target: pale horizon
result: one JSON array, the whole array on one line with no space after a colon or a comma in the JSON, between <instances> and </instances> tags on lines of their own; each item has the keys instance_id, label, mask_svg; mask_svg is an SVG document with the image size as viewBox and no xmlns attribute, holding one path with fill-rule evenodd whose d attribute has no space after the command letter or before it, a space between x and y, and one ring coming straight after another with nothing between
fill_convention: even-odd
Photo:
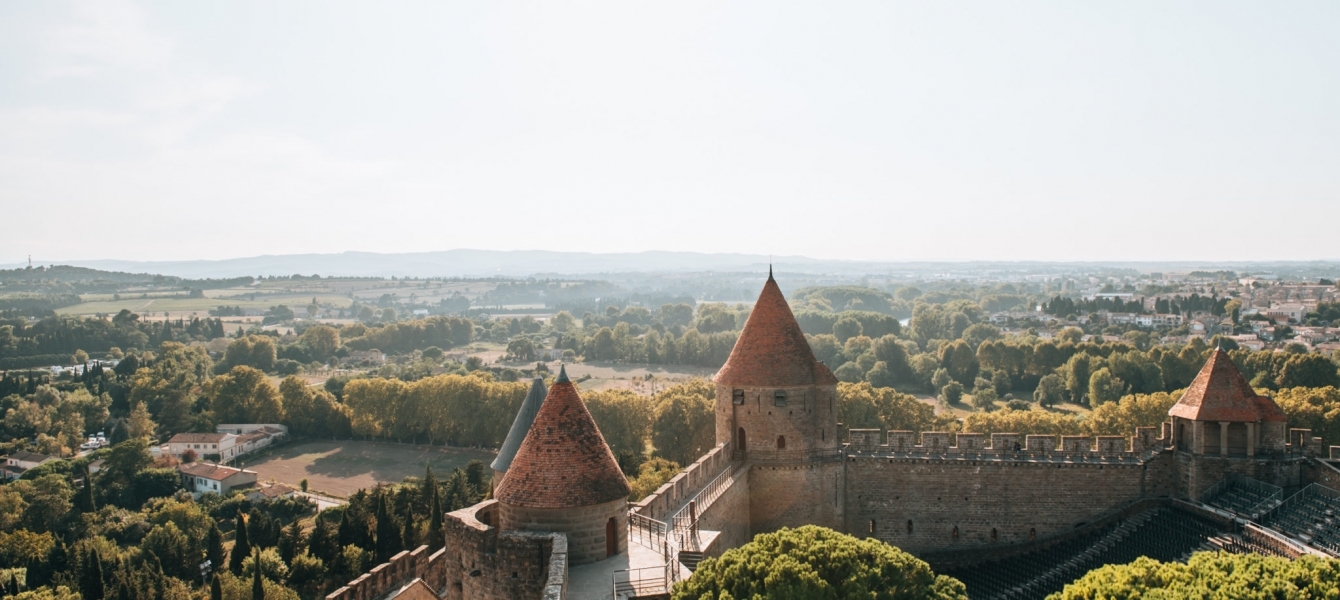
<instances>
[{"instance_id":1,"label":"pale horizon","mask_svg":"<svg viewBox=\"0 0 1340 600\"><path fill-rule=\"evenodd\" d=\"M355 3L197 4L116 2L6 3L0 10L0 197L9 226L0 241L0 265L86 260L172 261L300 254L432 252L463 248L609 253L654 251L791 255L851 261L1221 262L1338 259L1329 226L1340 221L1340 115L1340 6L1319 1L1279 5L1192 3L914 5L769 3L591 4L580 5L408 3L367 8Z\"/></svg>"}]
</instances>

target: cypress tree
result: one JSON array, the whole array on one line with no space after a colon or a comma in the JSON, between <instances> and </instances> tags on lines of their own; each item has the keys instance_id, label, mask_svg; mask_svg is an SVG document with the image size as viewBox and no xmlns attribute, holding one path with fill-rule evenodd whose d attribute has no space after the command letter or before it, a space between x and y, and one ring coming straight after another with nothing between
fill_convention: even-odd
<instances>
[{"instance_id":1,"label":"cypress tree","mask_svg":"<svg viewBox=\"0 0 1340 600\"><path fill-rule=\"evenodd\" d=\"M79 582L83 600L103 600L105 595L100 558L96 550L90 551Z\"/></svg>"},{"instance_id":2,"label":"cypress tree","mask_svg":"<svg viewBox=\"0 0 1340 600\"><path fill-rule=\"evenodd\" d=\"M216 571L219 569L224 568L225 552L222 539L222 534L216 523L212 522L205 541L206 558L210 561L212 568Z\"/></svg>"},{"instance_id":3,"label":"cypress tree","mask_svg":"<svg viewBox=\"0 0 1340 600\"><path fill-rule=\"evenodd\" d=\"M7 588L2 581L0 583L0 598L6 597L10 595Z\"/></svg>"},{"instance_id":4,"label":"cypress tree","mask_svg":"<svg viewBox=\"0 0 1340 600\"><path fill-rule=\"evenodd\" d=\"M133 597L126 581L122 579L118 587L118 594L119 600L132 600Z\"/></svg>"},{"instance_id":5,"label":"cypress tree","mask_svg":"<svg viewBox=\"0 0 1340 600\"><path fill-rule=\"evenodd\" d=\"M217 573L215 573L212 578L211 583L210 600L223 600L223 595L219 578Z\"/></svg>"},{"instance_id":6,"label":"cypress tree","mask_svg":"<svg viewBox=\"0 0 1340 600\"><path fill-rule=\"evenodd\" d=\"M430 550L435 551L445 546L445 535L443 522L444 514L440 496L434 488L431 511L430 528L428 535Z\"/></svg>"},{"instance_id":7,"label":"cypress tree","mask_svg":"<svg viewBox=\"0 0 1340 600\"><path fill-rule=\"evenodd\" d=\"M406 550L413 550L419 546L417 533L416 529L413 525L413 518L407 518L404 522L402 528L402 548Z\"/></svg>"},{"instance_id":8,"label":"cypress tree","mask_svg":"<svg viewBox=\"0 0 1340 600\"><path fill-rule=\"evenodd\" d=\"M420 496L422 504L424 508L431 509L433 500L437 494L437 483L431 469L431 465L426 465L426 472L420 488Z\"/></svg>"},{"instance_id":9,"label":"cypress tree","mask_svg":"<svg viewBox=\"0 0 1340 600\"><path fill-rule=\"evenodd\" d=\"M282 559L286 565L291 565L294 557L302 553L302 532L298 521L296 519L283 533L279 545L279 551Z\"/></svg>"},{"instance_id":10,"label":"cypress tree","mask_svg":"<svg viewBox=\"0 0 1340 600\"><path fill-rule=\"evenodd\" d=\"M379 492L376 515L376 530L375 551L377 564L386 562L402 549L401 533L387 509L384 492Z\"/></svg>"},{"instance_id":11,"label":"cypress tree","mask_svg":"<svg viewBox=\"0 0 1340 600\"><path fill-rule=\"evenodd\" d=\"M13 594L17 595L21 590L14 571L11 571L11 575L9 585L9 591Z\"/></svg>"},{"instance_id":12,"label":"cypress tree","mask_svg":"<svg viewBox=\"0 0 1340 600\"><path fill-rule=\"evenodd\" d=\"M83 469L83 485L75 500L75 508L81 512L89 513L96 511L91 482L91 474L86 464Z\"/></svg>"},{"instance_id":13,"label":"cypress tree","mask_svg":"<svg viewBox=\"0 0 1340 600\"><path fill-rule=\"evenodd\" d=\"M254 553L254 573L252 589L253 600L264 600L265 597L263 584L260 554L259 548Z\"/></svg>"},{"instance_id":14,"label":"cypress tree","mask_svg":"<svg viewBox=\"0 0 1340 600\"><path fill-rule=\"evenodd\" d=\"M242 564L245 558L251 551L251 546L248 539L247 526L245 515L239 510L237 515L236 538L234 546L230 555L229 570L235 575L241 574Z\"/></svg>"}]
</instances>

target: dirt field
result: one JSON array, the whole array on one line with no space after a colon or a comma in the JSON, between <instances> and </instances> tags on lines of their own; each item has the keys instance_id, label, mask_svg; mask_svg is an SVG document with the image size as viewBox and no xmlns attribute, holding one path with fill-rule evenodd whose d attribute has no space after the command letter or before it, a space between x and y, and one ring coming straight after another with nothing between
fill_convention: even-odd
<instances>
[{"instance_id":1,"label":"dirt field","mask_svg":"<svg viewBox=\"0 0 1340 600\"><path fill-rule=\"evenodd\" d=\"M470 460L477 459L489 462L496 456L493 452L483 450L359 441L317 441L285 447L258 462L246 464L244 468L258 472L261 481L273 480L297 486L304 477L309 480L310 489L342 497L346 497L359 489L372 487L379 483L395 483L410 475L423 476L426 463L431 463L435 474L445 474L455 467L464 467Z\"/></svg>"}]
</instances>

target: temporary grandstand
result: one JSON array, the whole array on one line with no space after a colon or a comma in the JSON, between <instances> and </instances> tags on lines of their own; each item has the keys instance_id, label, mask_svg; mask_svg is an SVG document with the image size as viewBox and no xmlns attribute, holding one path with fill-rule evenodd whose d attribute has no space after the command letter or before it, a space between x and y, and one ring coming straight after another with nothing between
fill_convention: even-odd
<instances>
[{"instance_id":1,"label":"temporary grandstand","mask_svg":"<svg viewBox=\"0 0 1340 600\"><path fill-rule=\"evenodd\" d=\"M1127 517L1083 529L1064 539L1041 548L1001 559L945 570L951 575L963 581L972 599L1011 600L1042 599L1095 568L1108 564L1129 562L1144 555L1163 561L1182 561L1198 550L1219 548L1210 540L1233 530L1231 522L1183 503L1168 502L1141 510Z\"/></svg>"}]
</instances>

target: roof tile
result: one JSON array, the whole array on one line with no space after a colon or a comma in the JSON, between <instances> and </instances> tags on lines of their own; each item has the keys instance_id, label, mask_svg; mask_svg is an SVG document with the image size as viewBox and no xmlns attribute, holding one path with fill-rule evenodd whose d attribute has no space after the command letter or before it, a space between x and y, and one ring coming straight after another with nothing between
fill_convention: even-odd
<instances>
[{"instance_id":1,"label":"roof tile","mask_svg":"<svg viewBox=\"0 0 1340 600\"><path fill-rule=\"evenodd\" d=\"M780 387L810 385L836 385L837 379L827 367L817 360L777 284L770 274L727 361L714 378L714 382L725 385L760 387Z\"/></svg>"},{"instance_id":2,"label":"roof tile","mask_svg":"<svg viewBox=\"0 0 1340 600\"><path fill-rule=\"evenodd\" d=\"M567 508L600 504L628 496L630 488L613 455L581 398L574 384L567 380L565 372L561 372L542 404L495 494L499 502L510 505L533 508Z\"/></svg>"},{"instance_id":3,"label":"roof tile","mask_svg":"<svg viewBox=\"0 0 1340 600\"><path fill-rule=\"evenodd\" d=\"M1251 386L1225 351L1217 348L1197 376L1178 401L1169 411L1170 416L1200 421L1245 422L1268 421L1287 421L1285 414L1271 398L1257 395Z\"/></svg>"}]
</instances>

